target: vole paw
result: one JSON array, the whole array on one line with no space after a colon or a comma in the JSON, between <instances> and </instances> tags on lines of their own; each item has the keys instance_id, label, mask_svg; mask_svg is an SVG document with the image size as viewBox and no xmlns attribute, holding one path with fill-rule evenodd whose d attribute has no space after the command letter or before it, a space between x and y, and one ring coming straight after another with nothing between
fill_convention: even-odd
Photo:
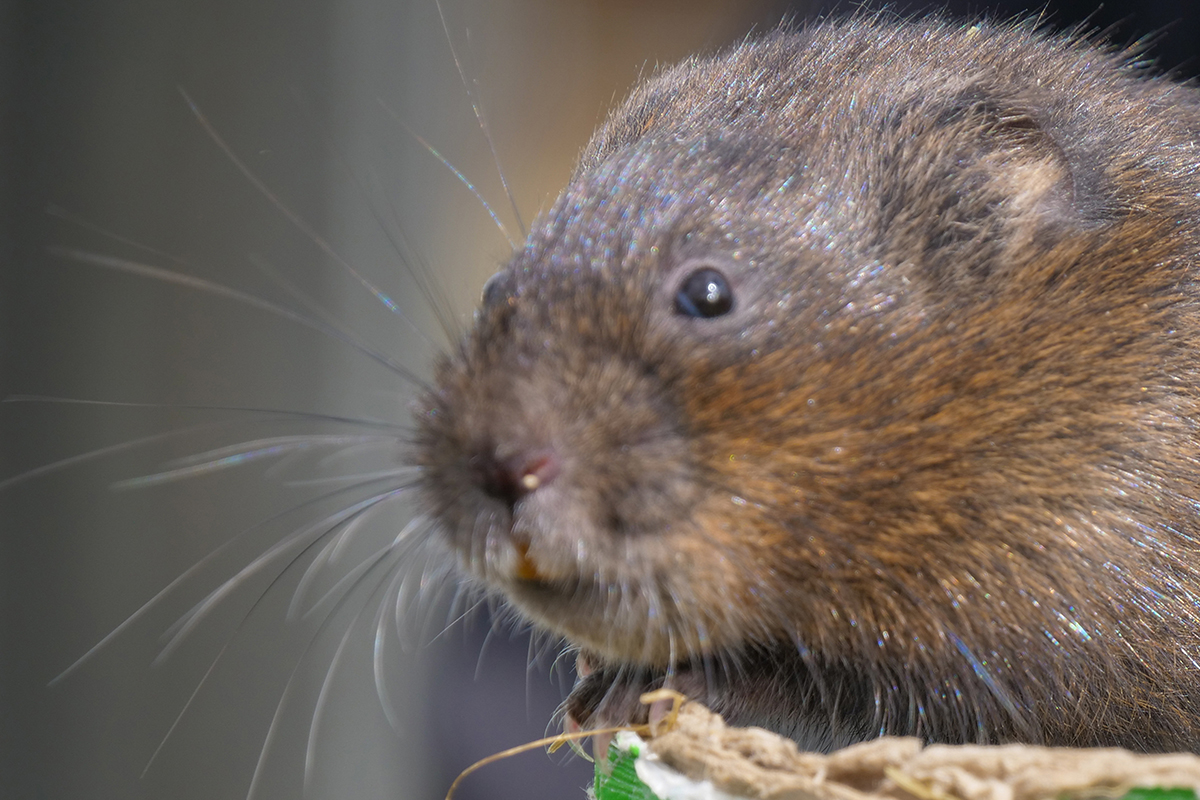
<instances>
[{"instance_id":1,"label":"vole paw","mask_svg":"<svg viewBox=\"0 0 1200 800\"><path fill-rule=\"evenodd\" d=\"M595 729L626 725L644 725L652 721L654 706L642 703L640 697L647 692L662 688L674 689L690 698L705 700L709 691L704 673L683 669L671 672L628 666L605 666L586 654L580 653L577 671L579 677L566 702L566 724L577 729ZM661 709L655 717L662 717Z\"/></svg>"}]
</instances>

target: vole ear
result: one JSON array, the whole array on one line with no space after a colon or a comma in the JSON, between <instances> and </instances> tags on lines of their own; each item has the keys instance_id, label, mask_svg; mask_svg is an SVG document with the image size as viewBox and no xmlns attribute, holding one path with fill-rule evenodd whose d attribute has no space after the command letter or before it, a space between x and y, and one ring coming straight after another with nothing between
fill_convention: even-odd
<instances>
[{"instance_id":1,"label":"vole ear","mask_svg":"<svg viewBox=\"0 0 1200 800\"><path fill-rule=\"evenodd\" d=\"M939 116L938 124L965 140L974 139L973 154L964 165L982 171L987 183L1003 200L1006 212L1014 217L1026 216L1025 223L1090 227L1108 220L1112 206L1111 194L1104 184L1099 165L1102 159L1076 151L1083 136L1073 135L1051 113L1043 113L1014 99L987 95L977 89L955 95Z\"/></svg>"},{"instance_id":2,"label":"vole ear","mask_svg":"<svg viewBox=\"0 0 1200 800\"><path fill-rule=\"evenodd\" d=\"M1042 121L1038 112L1010 99L975 88L934 97L925 96L896 109L890 136L888 177L881 199L883 231L888 246L907 258L917 251L935 279L974 282L987 277L1008 259L1001 257L1005 250L1056 239L1072 230L1104 224L1113 208L1099 168L1074 155L1055 124Z\"/></svg>"}]
</instances>

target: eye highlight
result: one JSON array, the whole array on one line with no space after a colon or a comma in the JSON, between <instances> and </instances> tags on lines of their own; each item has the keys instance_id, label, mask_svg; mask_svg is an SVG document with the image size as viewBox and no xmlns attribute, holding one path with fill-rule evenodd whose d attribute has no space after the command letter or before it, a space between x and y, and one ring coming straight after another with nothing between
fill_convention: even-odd
<instances>
[{"instance_id":1,"label":"eye highlight","mask_svg":"<svg viewBox=\"0 0 1200 800\"><path fill-rule=\"evenodd\" d=\"M676 313L692 317L711 318L723 315L731 311L733 307L733 292L728 282L722 273L710 267L706 267L695 270L683 279L675 296L674 306Z\"/></svg>"}]
</instances>

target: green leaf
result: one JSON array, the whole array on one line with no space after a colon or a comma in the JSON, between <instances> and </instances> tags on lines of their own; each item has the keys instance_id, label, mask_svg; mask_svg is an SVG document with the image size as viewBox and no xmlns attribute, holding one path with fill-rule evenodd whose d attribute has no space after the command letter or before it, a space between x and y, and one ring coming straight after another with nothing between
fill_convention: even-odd
<instances>
[{"instance_id":1,"label":"green leaf","mask_svg":"<svg viewBox=\"0 0 1200 800\"><path fill-rule=\"evenodd\" d=\"M1196 792L1189 788L1138 787L1130 790L1120 800L1197 800Z\"/></svg>"},{"instance_id":2,"label":"green leaf","mask_svg":"<svg viewBox=\"0 0 1200 800\"><path fill-rule=\"evenodd\" d=\"M659 800L637 776L635 766L638 751L622 751L613 746L609 750L609 763L611 770L608 775L603 773L598 762L595 770L594 789L596 800ZM1186 800L1183 798L1138 798L1135 800Z\"/></svg>"}]
</instances>

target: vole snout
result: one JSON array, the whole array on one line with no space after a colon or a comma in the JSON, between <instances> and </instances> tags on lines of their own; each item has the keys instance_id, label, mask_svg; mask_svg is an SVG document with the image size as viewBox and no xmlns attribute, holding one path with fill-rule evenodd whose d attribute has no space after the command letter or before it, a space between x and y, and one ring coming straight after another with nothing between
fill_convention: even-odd
<instances>
[{"instance_id":1,"label":"vole snout","mask_svg":"<svg viewBox=\"0 0 1200 800\"><path fill-rule=\"evenodd\" d=\"M461 361L444 365L440 390L425 416L430 446L423 457L430 482L453 491L433 495L461 563L476 579L502 587L525 612L550 624L569 626L582 640L607 653L644 659L654 655L665 662L670 645L639 632L618 635L610 619L641 613L657 589L657 572L671 569L663 543L674 526L687 521L690 501L699 493L690 474L692 453L674 401L652 368L642 361L628 341L617 347L602 320L587 312L574 312L554 320L545 320L543 308L499 300L505 307L492 319L486 306ZM538 291L547 292L560 277L538 277ZM629 574L632 552L643 553L635 574Z\"/></svg>"}]
</instances>

